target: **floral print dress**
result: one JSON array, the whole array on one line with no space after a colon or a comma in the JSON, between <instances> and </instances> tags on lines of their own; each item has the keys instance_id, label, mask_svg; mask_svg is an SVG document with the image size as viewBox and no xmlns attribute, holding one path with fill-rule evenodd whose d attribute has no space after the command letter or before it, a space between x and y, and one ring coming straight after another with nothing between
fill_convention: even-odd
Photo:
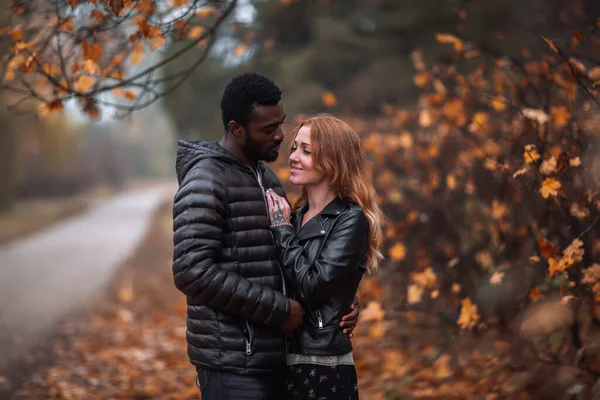
<instances>
[{"instance_id":1,"label":"floral print dress","mask_svg":"<svg viewBox=\"0 0 600 400\"><path fill-rule=\"evenodd\" d=\"M339 356L323 356L296 354L287 354L287 366L285 387L286 399L342 400L359 400L356 369L355 369L352 352Z\"/></svg>"}]
</instances>

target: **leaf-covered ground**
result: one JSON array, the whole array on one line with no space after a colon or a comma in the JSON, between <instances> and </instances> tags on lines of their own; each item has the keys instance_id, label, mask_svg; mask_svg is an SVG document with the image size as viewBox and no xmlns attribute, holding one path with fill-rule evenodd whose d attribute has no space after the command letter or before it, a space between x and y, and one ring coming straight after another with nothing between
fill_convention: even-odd
<instances>
[{"instance_id":1,"label":"leaf-covered ground","mask_svg":"<svg viewBox=\"0 0 600 400\"><path fill-rule=\"evenodd\" d=\"M41 358L38 365L0 378L0 387L18 383L19 387L10 390L13 399L199 399L199 392L195 383L195 372L186 355L184 299L171 283L171 219L170 204L161 209L140 248L115 279L107 294L97 300L84 311L61 324L60 331L46 346L51 350L28 356ZM361 399L432 399L439 398L472 399L530 398L521 393L523 382L528 379L527 372L509 371L508 343L487 337L474 342L471 334L450 338L450 329L445 330L434 324L428 325L413 314L399 320L381 309L383 287L370 277L362 285L360 295L364 305L354 341Z\"/></svg>"}]
</instances>

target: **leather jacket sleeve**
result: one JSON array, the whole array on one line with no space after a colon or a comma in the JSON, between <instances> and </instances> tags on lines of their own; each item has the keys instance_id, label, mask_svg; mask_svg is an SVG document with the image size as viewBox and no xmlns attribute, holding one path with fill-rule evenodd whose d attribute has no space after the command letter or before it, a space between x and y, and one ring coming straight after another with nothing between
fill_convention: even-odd
<instances>
[{"instance_id":1,"label":"leather jacket sleeve","mask_svg":"<svg viewBox=\"0 0 600 400\"><path fill-rule=\"evenodd\" d=\"M294 289L297 296L307 305L318 303L329 297L344 281L350 272L359 267L363 263L368 244L368 222L362 211L350 211L339 219L333 227L314 262L310 264L304 249L297 241L294 229L289 226L282 226L273 229L279 257L284 273Z\"/></svg>"},{"instance_id":2,"label":"leather jacket sleeve","mask_svg":"<svg viewBox=\"0 0 600 400\"><path fill-rule=\"evenodd\" d=\"M225 205L224 198L225 188L205 171L198 168L188 173L175 197L173 213L173 229L174 253L173 270L175 286L187 296L193 298L197 303L217 309L231 315L242 316L253 322L278 327L284 324L290 313L289 300L282 293L249 281L238 274L220 268L217 259L223 240Z\"/></svg>"}]
</instances>

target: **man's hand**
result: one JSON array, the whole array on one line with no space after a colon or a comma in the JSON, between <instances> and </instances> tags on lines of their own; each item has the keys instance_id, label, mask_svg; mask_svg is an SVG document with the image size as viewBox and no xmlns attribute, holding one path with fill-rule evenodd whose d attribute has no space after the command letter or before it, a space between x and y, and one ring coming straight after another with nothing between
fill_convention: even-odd
<instances>
[{"instance_id":1,"label":"man's hand","mask_svg":"<svg viewBox=\"0 0 600 400\"><path fill-rule=\"evenodd\" d=\"M360 304L359 299L356 295L351 306L352 311L348 314L342 317L341 321L340 326L343 330L343 334L348 334L351 339L354 336L353 331L357 324L360 311Z\"/></svg>"},{"instance_id":2,"label":"man's hand","mask_svg":"<svg viewBox=\"0 0 600 400\"><path fill-rule=\"evenodd\" d=\"M305 313L303 307L296 301L292 299L288 299L290 303L290 313L287 320L281 327L281 328L286 334L290 336L301 328L303 320L304 314Z\"/></svg>"}]
</instances>

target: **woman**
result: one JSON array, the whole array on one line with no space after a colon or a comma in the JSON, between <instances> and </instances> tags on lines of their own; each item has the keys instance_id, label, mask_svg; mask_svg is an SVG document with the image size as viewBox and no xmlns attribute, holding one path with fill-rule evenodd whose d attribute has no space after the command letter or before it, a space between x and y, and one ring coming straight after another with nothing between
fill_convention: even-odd
<instances>
[{"instance_id":1,"label":"woman","mask_svg":"<svg viewBox=\"0 0 600 400\"><path fill-rule=\"evenodd\" d=\"M332 116L322 115L307 119L294 131L290 151L290 183L302 187L299 198L292 210L284 198L271 191L266 193L275 241L284 274L293 285L295 299L303 305L305 314L302 330L291 339L286 378L286 392L289 399L358 399L357 377L353 359L350 337L344 334L339 327L341 317L348 313L364 272L375 270L379 261L383 258L379 250L382 240L381 224L383 216L377 204L371 176L368 172L365 153L359 136L348 124Z\"/></svg>"}]
</instances>

